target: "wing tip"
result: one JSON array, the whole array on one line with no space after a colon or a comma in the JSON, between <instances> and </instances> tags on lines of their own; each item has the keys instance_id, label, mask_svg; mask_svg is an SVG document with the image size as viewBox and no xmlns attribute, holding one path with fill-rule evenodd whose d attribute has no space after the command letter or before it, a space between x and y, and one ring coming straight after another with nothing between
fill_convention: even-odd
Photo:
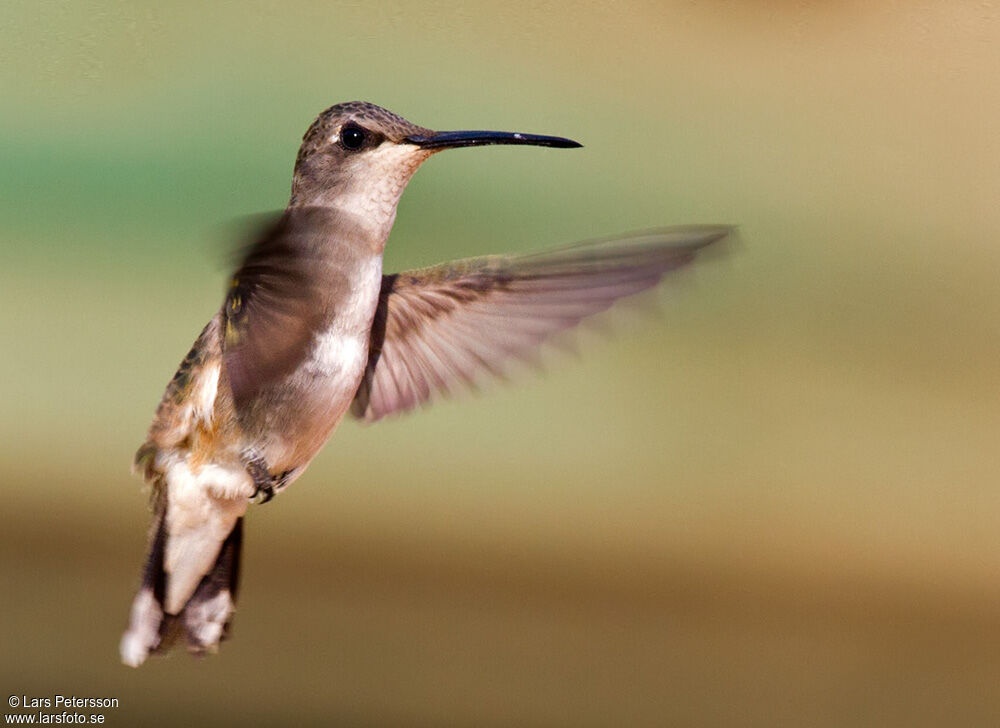
<instances>
[{"instance_id":1,"label":"wing tip","mask_svg":"<svg viewBox=\"0 0 1000 728\"><path fill-rule=\"evenodd\" d=\"M640 245L644 243L660 246L665 245L681 249L694 250L699 250L722 240L738 237L739 226L731 224L691 224L656 228L634 231L618 237L619 240L630 240Z\"/></svg>"}]
</instances>

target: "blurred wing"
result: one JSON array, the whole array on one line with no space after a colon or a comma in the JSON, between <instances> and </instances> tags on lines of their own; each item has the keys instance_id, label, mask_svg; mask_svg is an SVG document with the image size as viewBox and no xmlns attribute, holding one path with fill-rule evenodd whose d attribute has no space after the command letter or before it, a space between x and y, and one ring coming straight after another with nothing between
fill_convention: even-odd
<instances>
[{"instance_id":1,"label":"blurred wing","mask_svg":"<svg viewBox=\"0 0 1000 728\"><path fill-rule=\"evenodd\" d=\"M721 226L697 226L657 230L621 238L582 243L538 254L476 258L384 277L373 329L367 370L351 410L356 417L369 421L412 409L437 394L450 394L458 384L473 387L477 376L485 371L501 377L506 359L530 357L545 338L611 306L616 300L652 287L668 272L692 262L698 250L728 235L732 228Z\"/></svg>"},{"instance_id":2,"label":"blurred wing","mask_svg":"<svg viewBox=\"0 0 1000 728\"><path fill-rule=\"evenodd\" d=\"M242 263L234 275L223 308L224 330L223 343L224 363L238 411L243 409L261 389L291 372L307 353L315 330L321 325L322 305L321 277L317 267L321 246L330 243L327 239L331 226L328 211L321 208L302 208L287 211L261 233L256 242L247 249Z\"/></svg>"}]
</instances>

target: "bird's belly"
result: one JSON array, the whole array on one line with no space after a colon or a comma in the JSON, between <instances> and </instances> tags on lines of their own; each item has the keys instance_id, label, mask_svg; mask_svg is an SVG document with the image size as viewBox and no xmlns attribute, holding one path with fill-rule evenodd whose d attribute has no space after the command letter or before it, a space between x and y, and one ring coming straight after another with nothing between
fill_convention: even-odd
<instances>
[{"instance_id":1,"label":"bird's belly","mask_svg":"<svg viewBox=\"0 0 1000 728\"><path fill-rule=\"evenodd\" d=\"M347 276L353 285L329 302L331 315L324 327L316 333L306 355L293 372L262 395L254 407L252 447L263 456L273 474L293 470L300 473L321 448L348 410L356 393L367 364L371 328L381 289L381 255L373 255L358 260Z\"/></svg>"},{"instance_id":2,"label":"bird's belly","mask_svg":"<svg viewBox=\"0 0 1000 728\"><path fill-rule=\"evenodd\" d=\"M333 314L325 327L317 333L307 355L295 370L269 394L271 401L264 409L267 413L262 453L273 473L303 469L324 444L350 407L367 366L371 328L381 289L381 256L373 256L357 267L352 277L354 281L350 294L333 306Z\"/></svg>"},{"instance_id":3,"label":"bird's belly","mask_svg":"<svg viewBox=\"0 0 1000 728\"><path fill-rule=\"evenodd\" d=\"M263 455L272 473L302 468L316 455L348 410L356 393L367 362L368 337L348 336L334 332L329 332L318 339L314 353L284 383L269 407L268 423L261 447Z\"/></svg>"}]
</instances>

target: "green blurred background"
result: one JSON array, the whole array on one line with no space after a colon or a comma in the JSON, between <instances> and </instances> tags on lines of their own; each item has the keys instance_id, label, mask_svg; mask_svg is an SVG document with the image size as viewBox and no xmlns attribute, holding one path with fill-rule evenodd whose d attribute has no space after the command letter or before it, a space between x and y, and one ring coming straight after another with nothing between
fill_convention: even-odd
<instances>
[{"instance_id":1,"label":"green blurred background","mask_svg":"<svg viewBox=\"0 0 1000 728\"><path fill-rule=\"evenodd\" d=\"M0 336L1 616L0 689L9 694L117 696L109 725L198 724L505 726L731 725L994 725L1000 722L1000 296L1000 132L1000 31L995 3L733 2L562 3L56 2L6 0L0 13ZM742 241L734 254L702 266L657 294L658 315L612 315L611 337L583 332L578 357L551 355L548 373L367 429L348 421L292 490L249 516L241 611L220 656L199 661L178 653L133 671L118 664L117 643L137 580L147 523L146 495L127 467L175 366L221 299L229 221L284 205L299 138L322 108L352 98L371 100L432 128L495 128L567 135L587 145L577 152L502 148L453 152L430 160L405 193L386 259L391 270L467 255L532 249L630 229L691 222L739 223Z\"/></svg>"}]
</instances>

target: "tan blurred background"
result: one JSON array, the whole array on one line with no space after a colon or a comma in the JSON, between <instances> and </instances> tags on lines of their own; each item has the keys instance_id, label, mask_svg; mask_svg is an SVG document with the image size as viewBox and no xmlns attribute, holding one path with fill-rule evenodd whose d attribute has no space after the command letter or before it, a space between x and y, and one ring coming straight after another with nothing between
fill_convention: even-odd
<instances>
[{"instance_id":1,"label":"tan blurred background","mask_svg":"<svg viewBox=\"0 0 1000 728\"><path fill-rule=\"evenodd\" d=\"M0 15L0 337L0 473L2 477L0 690L11 694L117 696L109 725L200 724L502 726L735 725L776 726L996 725L1000 720L1000 295L1000 82L1000 30L995 2L392 3L6 2ZM658 316L616 315L611 338L584 333L579 356L553 355L547 374L368 429L348 421L295 487L249 517L242 598L233 639L211 660L176 654L133 671L118 665L116 645L138 576L147 518L144 490L127 472L164 385L223 292L221 240L230 220L285 204L297 142L315 114L333 102L370 99L428 127L511 129L572 136L587 145L577 152L501 148L453 152L430 161L405 193L387 257L391 269L473 254L530 249L641 227L692 222L739 223L739 250L662 289Z\"/></svg>"}]
</instances>

